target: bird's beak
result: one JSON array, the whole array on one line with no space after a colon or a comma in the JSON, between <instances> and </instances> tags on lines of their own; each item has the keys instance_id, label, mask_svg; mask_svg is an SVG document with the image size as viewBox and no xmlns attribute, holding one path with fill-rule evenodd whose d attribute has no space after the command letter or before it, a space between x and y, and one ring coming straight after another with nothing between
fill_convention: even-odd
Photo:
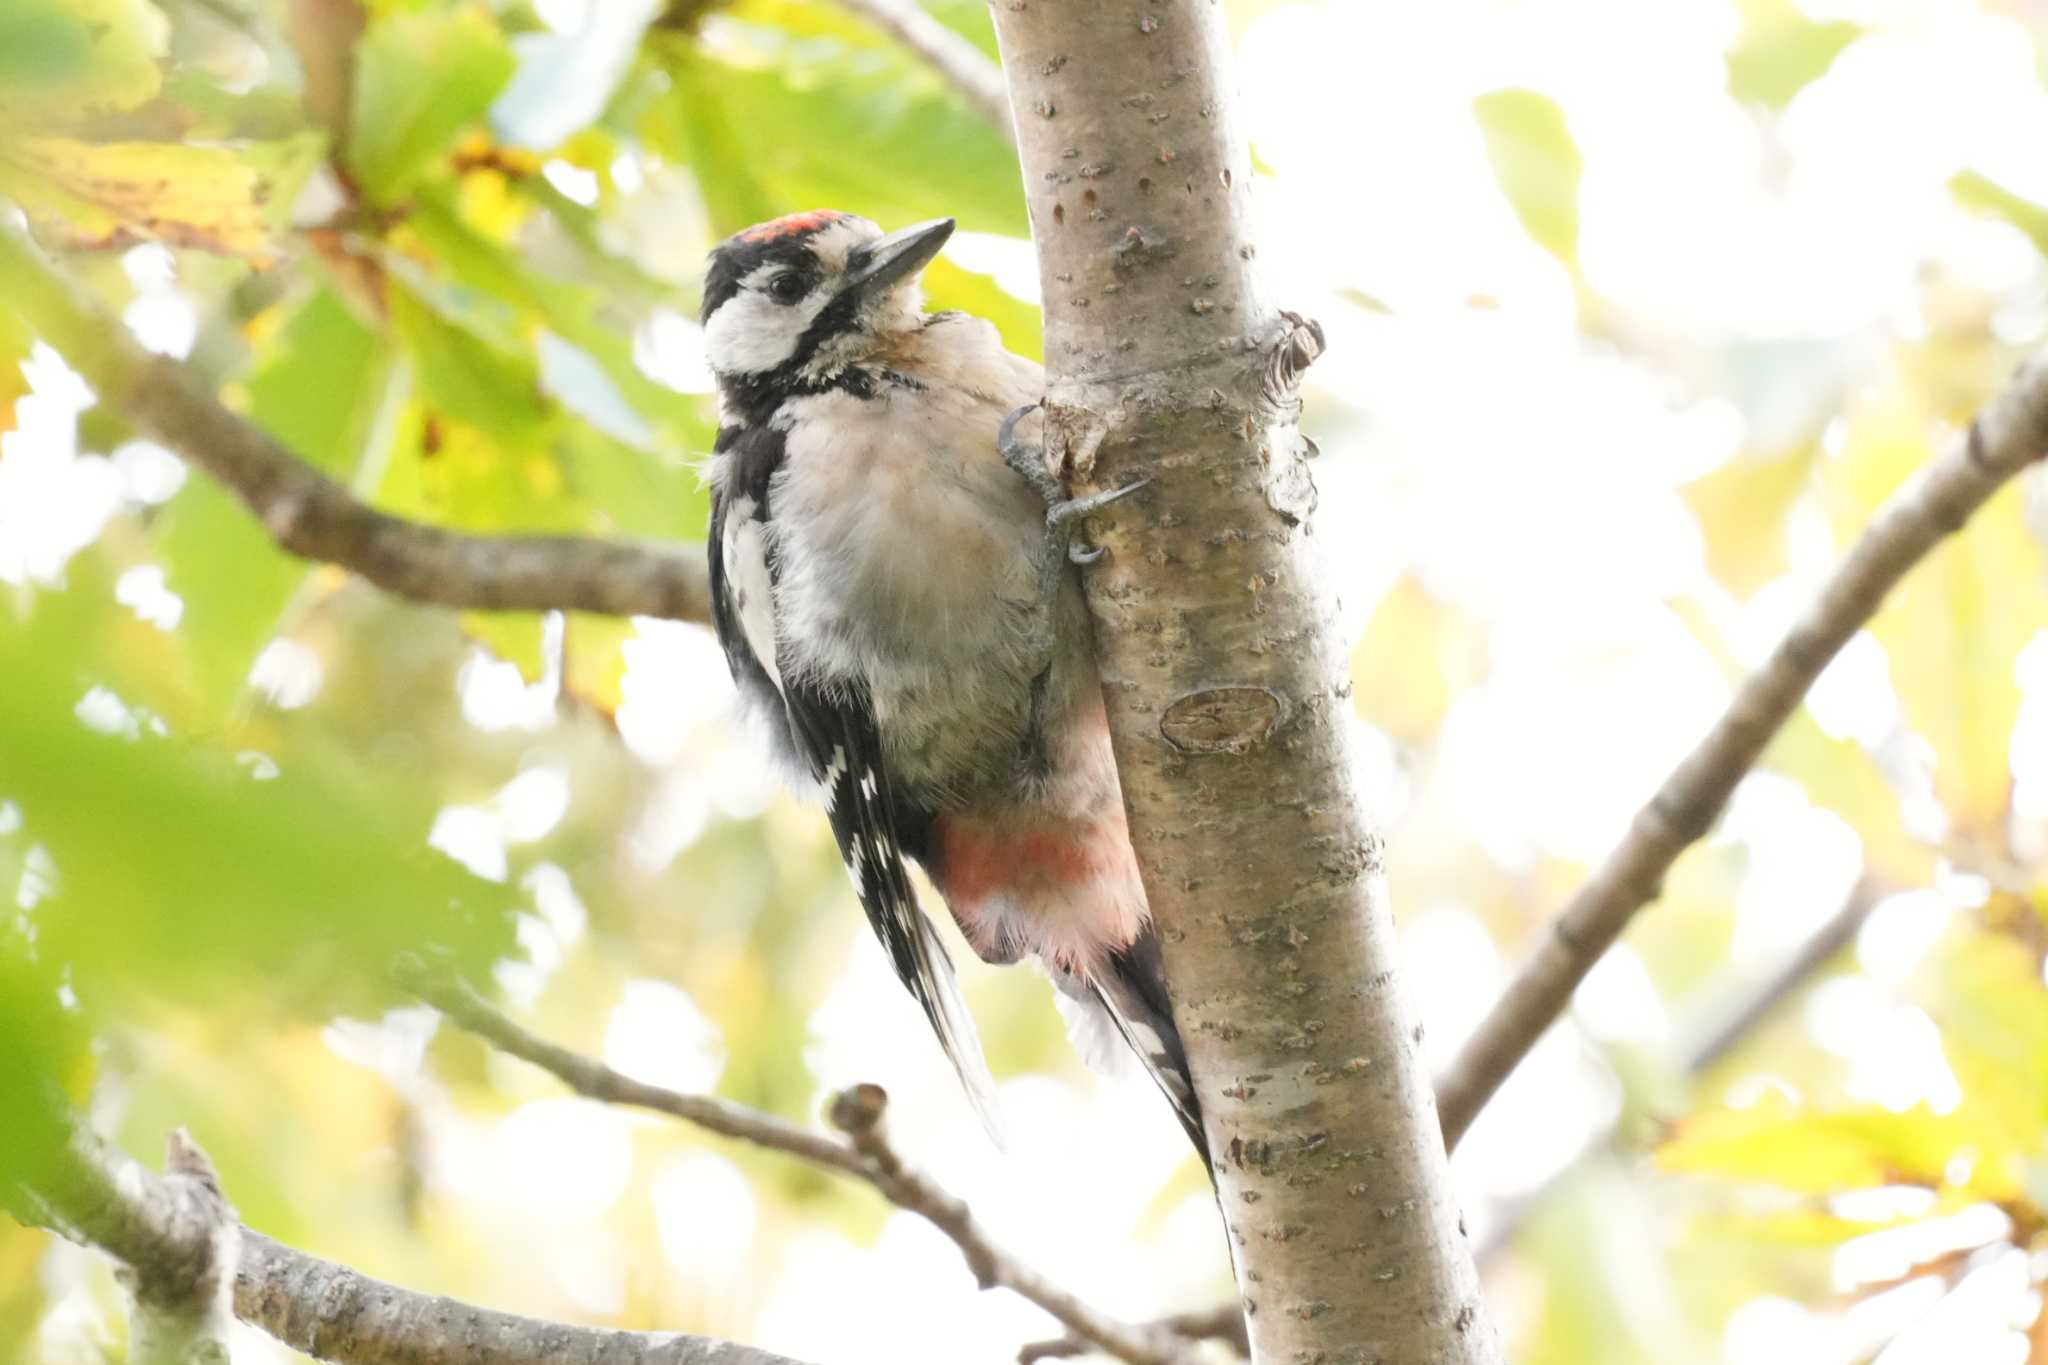
<instances>
[{"instance_id":1,"label":"bird's beak","mask_svg":"<svg viewBox=\"0 0 2048 1365\"><path fill-rule=\"evenodd\" d=\"M901 229L882 238L857 253L844 280L843 289L869 296L877 295L898 282L919 272L935 258L954 230L955 220L945 217Z\"/></svg>"}]
</instances>

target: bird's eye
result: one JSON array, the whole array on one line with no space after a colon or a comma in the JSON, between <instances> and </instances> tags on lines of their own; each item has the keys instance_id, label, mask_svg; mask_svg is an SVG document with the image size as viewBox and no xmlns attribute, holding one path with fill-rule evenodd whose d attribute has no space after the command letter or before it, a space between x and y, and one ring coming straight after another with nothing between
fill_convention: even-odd
<instances>
[{"instance_id":1,"label":"bird's eye","mask_svg":"<svg viewBox=\"0 0 2048 1365\"><path fill-rule=\"evenodd\" d=\"M771 297L780 304L788 305L796 303L808 293L810 282L805 275L797 271L787 271L774 277L768 282L767 289Z\"/></svg>"}]
</instances>

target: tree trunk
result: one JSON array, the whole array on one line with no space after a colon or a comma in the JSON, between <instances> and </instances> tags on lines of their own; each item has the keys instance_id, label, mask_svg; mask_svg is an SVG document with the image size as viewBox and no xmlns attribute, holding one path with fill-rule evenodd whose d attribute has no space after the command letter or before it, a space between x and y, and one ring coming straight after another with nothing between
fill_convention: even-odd
<instances>
[{"instance_id":1,"label":"tree trunk","mask_svg":"<svg viewBox=\"0 0 2048 1365\"><path fill-rule=\"evenodd\" d=\"M1098 515L1087 534L1110 553L1085 575L1125 800L1202 1104L1256 1359L1288 1365L1499 1361L1447 1170L1413 1014L1398 985L1379 841L1355 793L1346 664L1307 518L1316 498L1298 425L1297 375L1321 348L1320 334L1261 295L1246 222L1252 170L1232 118L1224 12L1213 0L1160 0L1137 8L1078 0L997 0L994 9L1017 127L1045 302L1049 442L1066 460L1077 492L1150 477L1151 487Z\"/></svg>"}]
</instances>

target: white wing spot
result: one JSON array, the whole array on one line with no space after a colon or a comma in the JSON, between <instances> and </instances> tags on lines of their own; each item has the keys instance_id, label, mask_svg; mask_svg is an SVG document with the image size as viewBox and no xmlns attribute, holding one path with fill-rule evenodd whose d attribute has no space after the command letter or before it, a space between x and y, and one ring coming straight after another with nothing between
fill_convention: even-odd
<instances>
[{"instance_id":1,"label":"white wing spot","mask_svg":"<svg viewBox=\"0 0 2048 1365\"><path fill-rule=\"evenodd\" d=\"M743 636L750 649L779 690L782 686L777 663L777 643L772 585L768 569L765 532L762 524L754 519L755 504L750 498L735 498L726 518L723 555Z\"/></svg>"}]
</instances>

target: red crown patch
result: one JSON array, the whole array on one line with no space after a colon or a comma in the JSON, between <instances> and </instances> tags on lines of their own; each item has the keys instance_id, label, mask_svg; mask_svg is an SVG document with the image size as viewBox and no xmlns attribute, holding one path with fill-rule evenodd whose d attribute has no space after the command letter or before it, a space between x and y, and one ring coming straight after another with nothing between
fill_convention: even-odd
<instances>
[{"instance_id":1,"label":"red crown patch","mask_svg":"<svg viewBox=\"0 0 2048 1365\"><path fill-rule=\"evenodd\" d=\"M773 240L788 236L808 233L847 216L838 210L821 209L787 215L753 227L740 234L738 240L751 244Z\"/></svg>"}]
</instances>

